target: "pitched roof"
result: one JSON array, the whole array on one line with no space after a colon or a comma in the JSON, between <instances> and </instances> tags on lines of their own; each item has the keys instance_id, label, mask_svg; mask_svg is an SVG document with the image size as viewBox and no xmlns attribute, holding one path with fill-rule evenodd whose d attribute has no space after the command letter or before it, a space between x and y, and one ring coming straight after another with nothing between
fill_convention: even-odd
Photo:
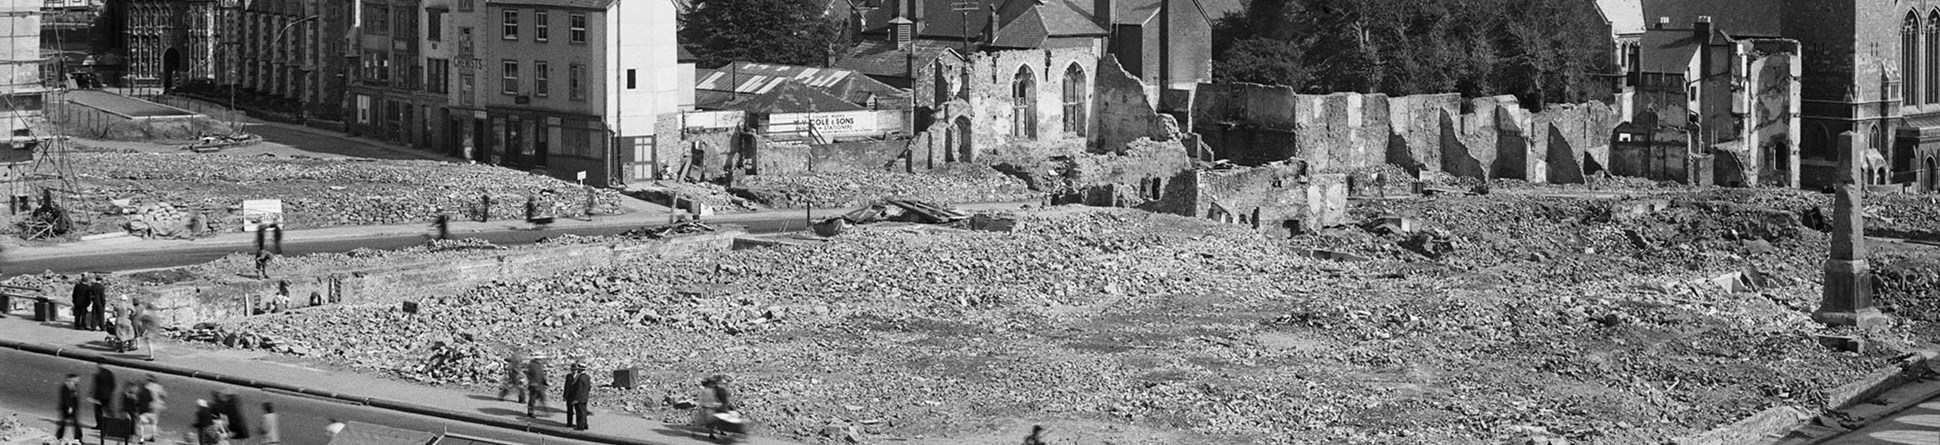
<instances>
[{"instance_id":1,"label":"pitched roof","mask_svg":"<svg viewBox=\"0 0 1940 445\"><path fill-rule=\"evenodd\" d=\"M683 46L677 46L677 63L690 63L698 61L697 57L690 52Z\"/></svg>"},{"instance_id":2,"label":"pitched roof","mask_svg":"<svg viewBox=\"0 0 1940 445\"><path fill-rule=\"evenodd\" d=\"M784 79L780 85L764 93L728 103L723 108L756 112L775 113L830 112L867 110L866 107L854 104L793 79Z\"/></svg>"},{"instance_id":3,"label":"pitched roof","mask_svg":"<svg viewBox=\"0 0 1940 445\"><path fill-rule=\"evenodd\" d=\"M893 42L889 42L878 39L871 39L860 42L835 63L835 67L852 70L866 75L898 77L907 75L910 51L903 51ZM956 49L957 45L930 41L917 40L911 43L915 58L914 63L919 67L930 63L939 57L960 57Z\"/></svg>"},{"instance_id":4,"label":"pitched roof","mask_svg":"<svg viewBox=\"0 0 1940 445\"><path fill-rule=\"evenodd\" d=\"M1691 28L1697 16L1708 16L1712 18L1713 28L1735 37L1780 37L1782 29L1782 15L1784 8L1772 0L1643 0L1642 16L1646 27L1655 26L1660 18L1669 17L1669 28Z\"/></svg>"},{"instance_id":5,"label":"pitched roof","mask_svg":"<svg viewBox=\"0 0 1940 445\"><path fill-rule=\"evenodd\" d=\"M589 9L597 9L601 10L608 9L618 0L486 0L487 5L532 6Z\"/></svg>"},{"instance_id":6,"label":"pitched roof","mask_svg":"<svg viewBox=\"0 0 1940 445\"><path fill-rule=\"evenodd\" d=\"M1639 34L1645 31L1645 22L1641 0L1597 0L1598 9L1610 24L1613 33L1618 35Z\"/></svg>"},{"instance_id":7,"label":"pitched roof","mask_svg":"<svg viewBox=\"0 0 1940 445\"><path fill-rule=\"evenodd\" d=\"M1050 35L1042 16L1038 13L1037 8L1032 8L1000 29L992 40L987 46L1003 48L1039 48Z\"/></svg>"},{"instance_id":8,"label":"pitched roof","mask_svg":"<svg viewBox=\"0 0 1940 445\"><path fill-rule=\"evenodd\" d=\"M431 433L352 421L346 422L344 429L330 439L329 445L426 445L437 439L438 435Z\"/></svg>"},{"instance_id":9,"label":"pitched roof","mask_svg":"<svg viewBox=\"0 0 1940 445\"><path fill-rule=\"evenodd\" d=\"M696 90L749 94L762 94L773 90L791 80L819 90L857 105L868 105L872 100L907 97L906 92L849 69L735 62L726 68L696 70Z\"/></svg>"},{"instance_id":10,"label":"pitched roof","mask_svg":"<svg viewBox=\"0 0 1940 445\"><path fill-rule=\"evenodd\" d=\"M1686 73L1701 46L1699 41L1693 37L1693 31L1689 29L1663 29L1647 31L1639 42L1639 71L1650 73Z\"/></svg>"},{"instance_id":11,"label":"pitched roof","mask_svg":"<svg viewBox=\"0 0 1940 445\"><path fill-rule=\"evenodd\" d=\"M960 40L967 36L973 39L982 35L994 8L1000 27L1008 27L1028 12L1035 11L1039 17L1031 22L1043 27L1049 36L1073 36L1108 35L1091 18L1086 7L1075 0L1046 0L1041 6L1037 0L910 0L921 3L922 17L911 16L922 23L917 37L954 40ZM865 0L861 5L865 18L864 32L884 32L891 20L900 16L898 9L904 0ZM975 7L969 11L956 11L958 5Z\"/></svg>"}]
</instances>

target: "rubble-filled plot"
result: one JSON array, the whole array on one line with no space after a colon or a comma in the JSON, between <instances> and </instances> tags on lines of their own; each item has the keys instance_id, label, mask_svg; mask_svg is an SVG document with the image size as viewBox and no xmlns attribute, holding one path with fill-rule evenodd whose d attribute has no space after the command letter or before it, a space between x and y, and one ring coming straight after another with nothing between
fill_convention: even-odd
<instances>
[{"instance_id":1,"label":"rubble-filled plot","mask_svg":"<svg viewBox=\"0 0 1940 445\"><path fill-rule=\"evenodd\" d=\"M239 230L244 216L241 207L243 200L281 199L283 226L292 229L361 225L428 223L441 211L461 220L480 215L485 196L491 196L490 218L500 220L525 218L527 197L538 196L553 216L566 217L624 213L617 192L581 187L549 177L493 167L429 161L385 161L226 156L210 154L178 154L79 152L66 155L73 169L72 192L57 193L57 204L68 209L77 221L90 223L76 228L82 235L131 229L130 221L139 219L136 230L173 224L198 214L208 217L204 223L214 230ZM127 208L165 208L174 219L160 222L148 219L151 212L125 212L114 201L123 199Z\"/></svg>"},{"instance_id":2,"label":"rubble-filled plot","mask_svg":"<svg viewBox=\"0 0 1940 445\"><path fill-rule=\"evenodd\" d=\"M1828 239L1801 216L1825 200L1809 192L1652 190L1642 199L1558 198L1519 193L1363 201L1353 211L1365 219L1406 218L1407 224L1336 228L1286 239L1268 239L1238 225L1129 210L1062 207L1021 214L1010 232L968 231L926 226L862 226L822 244L727 252L711 257L656 260L535 280L501 283L422 302L413 313L391 306L321 308L227 322L192 332L207 338L242 332L339 365L438 384L490 387L501 373L503 356L513 350L584 359L597 371L640 368L648 383L635 389L601 389L595 404L672 422L684 417L667 403L690 395L703 375L733 373L746 411L772 435L822 441L905 439L926 443L1005 443L989 433L1020 422L1058 425L1119 443L1483 444L1535 438L1594 444L1652 443L1694 434L1778 405L1819 406L1830 389L1885 365L1894 342L1858 353L1829 350L1814 339L1823 329L1810 320ZM1919 230L1921 210L1895 209L1899 223ZM1932 256L1911 246L1882 249L1879 255ZM1882 305L1909 304L1905 292L1884 292ZM1915 317L1906 323L1921 330L1930 320ZM1352 255L1312 256L1318 248Z\"/></svg>"},{"instance_id":3,"label":"rubble-filled plot","mask_svg":"<svg viewBox=\"0 0 1940 445\"><path fill-rule=\"evenodd\" d=\"M819 207L850 207L868 204L879 199L899 198L949 203L1002 202L1042 200L1045 194L1033 191L1023 181L982 165L957 163L947 165L933 171L917 173L852 171L780 175L763 175L749 176L737 181L730 190L755 201L779 208L799 208L811 205Z\"/></svg>"}]
</instances>

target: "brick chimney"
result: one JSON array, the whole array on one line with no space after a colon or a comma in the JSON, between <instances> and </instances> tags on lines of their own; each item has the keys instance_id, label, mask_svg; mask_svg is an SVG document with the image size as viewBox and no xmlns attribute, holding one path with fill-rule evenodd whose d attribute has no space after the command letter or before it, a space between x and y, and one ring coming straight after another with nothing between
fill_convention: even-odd
<instances>
[{"instance_id":1,"label":"brick chimney","mask_svg":"<svg viewBox=\"0 0 1940 445\"><path fill-rule=\"evenodd\" d=\"M1659 30L1667 29L1670 23L1670 17L1659 17L1656 23L1653 28Z\"/></svg>"},{"instance_id":2,"label":"brick chimney","mask_svg":"<svg viewBox=\"0 0 1940 445\"><path fill-rule=\"evenodd\" d=\"M1710 16L1697 16L1693 24L1694 36L1700 43L1709 44L1713 36L1712 19Z\"/></svg>"},{"instance_id":3,"label":"brick chimney","mask_svg":"<svg viewBox=\"0 0 1940 445\"><path fill-rule=\"evenodd\" d=\"M993 4L988 6L988 12L987 21L984 28L983 43L989 44L994 42L995 35L999 28L999 17L996 6ZM969 25L966 22L965 26Z\"/></svg>"},{"instance_id":4,"label":"brick chimney","mask_svg":"<svg viewBox=\"0 0 1940 445\"><path fill-rule=\"evenodd\" d=\"M909 12L907 16L913 23L912 32L913 37L921 34L926 26L927 18L926 4L928 0L907 0L910 4L909 8L905 9Z\"/></svg>"}]
</instances>

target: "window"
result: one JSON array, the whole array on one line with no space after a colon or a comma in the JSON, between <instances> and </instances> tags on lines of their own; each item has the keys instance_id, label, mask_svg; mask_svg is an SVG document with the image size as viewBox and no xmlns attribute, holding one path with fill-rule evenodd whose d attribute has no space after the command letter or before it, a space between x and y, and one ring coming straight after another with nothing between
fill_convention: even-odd
<instances>
[{"instance_id":1,"label":"window","mask_svg":"<svg viewBox=\"0 0 1940 445\"><path fill-rule=\"evenodd\" d=\"M534 88L534 95L542 97L549 96L549 64L544 61L534 61L534 69L535 81Z\"/></svg>"},{"instance_id":2,"label":"window","mask_svg":"<svg viewBox=\"0 0 1940 445\"><path fill-rule=\"evenodd\" d=\"M473 95L475 82L472 74L464 73L459 75L459 84L460 104L469 106L473 104L474 97Z\"/></svg>"},{"instance_id":3,"label":"window","mask_svg":"<svg viewBox=\"0 0 1940 445\"><path fill-rule=\"evenodd\" d=\"M510 40L517 40L519 32L519 11L515 9L505 9L502 14L503 32L503 39Z\"/></svg>"},{"instance_id":4,"label":"window","mask_svg":"<svg viewBox=\"0 0 1940 445\"><path fill-rule=\"evenodd\" d=\"M1080 65L1073 63L1067 68L1063 84L1063 122L1065 131L1074 135L1081 137L1087 135L1086 103L1085 99L1088 92L1084 69Z\"/></svg>"},{"instance_id":5,"label":"window","mask_svg":"<svg viewBox=\"0 0 1940 445\"><path fill-rule=\"evenodd\" d=\"M626 69L626 89L636 89L636 69Z\"/></svg>"},{"instance_id":6,"label":"window","mask_svg":"<svg viewBox=\"0 0 1940 445\"><path fill-rule=\"evenodd\" d=\"M582 13L577 13L569 15L569 37L570 43L586 43L587 15Z\"/></svg>"},{"instance_id":7,"label":"window","mask_svg":"<svg viewBox=\"0 0 1940 445\"><path fill-rule=\"evenodd\" d=\"M391 62L389 54L384 52L372 52L364 62L366 70L365 77L368 82L373 83L381 84L389 81L391 76L390 70L391 66Z\"/></svg>"},{"instance_id":8,"label":"window","mask_svg":"<svg viewBox=\"0 0 1940 445\"><path fill-rule=\"evenodd\" d=\"M470 12L474 10L474 0L458 0L458 11L463 12Z\"/></svg>"},{"instance_id":9,"label":"window","mask_svg":"<svg viewBox=\"0 0 1940 445\"><path fill-rule=\"evenodd\" d=\"M376 35L384 35L390 30L389 8L382 5L373 5L367 4L362 6L365 23L364 28L365 34Z\"/></svg>"},{"instance_id":10,"label":"window","mask_svg":"<svg viewBox=\"0 0 1940 445\"><path fill-rule=\"evenodd\" d=\"M1019 68L1014 77L1013 84L1012 106L1013 116L1011 135L1015 137L1036 139L1036 122L1035 107L1036 97L1035 77L1027 65Z\"/></svg>"},{"instance_id":11,"label":"window","mask_svg":"<svg viewBox=\"0 0 1940 445\"><path fill-rule=\"evenodd\" d=\"M416 34L417 17L415 8L404 7L400 7L392 11L392 16L395 27L391 35L401 38L413 38Z\"/></svg>"},{"instance_id":12,"label":"window","mask_svg":"<svg viewBox=\"0 0 1940 445\"><path fill-rule=\"evenodd\" d=\"M427 58L426 62L427 68L427 90L436 93L449 93L449 61L446 59L432 58Z\"/></svg>"},{"instance_id":13,"label":"window","mask_svg":"<svg viewBox=\"0 0 1940 445\"><path fill-rule=\"evenodd\" d=\"M547 41L549 37L549 11L538 10L534 12L535 40L542 42Z\"/></svg>"},{"instance_id":14,"label":"window","mask_svg":"<svg viewBox=\"0 0 1940 445\"><path fill-rule=\"evenodd\" d=\"M586 99L585 85L583 77L585 69L583 65L577 64L570 64L568 76L569 88L569 96L571 100L578 100L582 101Z\"/></svg>"},{"instance_id":15,"label":"window","mask_svg":"<svg viewBox=\"0 0 1940 445\"><path fill-rule=\"evenodd\" d=\"M473 51L472 27L458 27L459 39L459 48L460 60L469 58Z\"/></svg>"},{"instance_id":16,"label":"window","mask_svg":"<svg viewBox=\"0 0 1940 445\"><path fill-rule=\"evenodd\" d=\"M516 95L519 91L519 65L517 61L505 60L502 63L502 93L508 95Z\"/></svg>"},{"instance_id":17,"label":"window","mask_svg":"<svg viewBox=\"0 0 1940 445\"><path fill-rule=\"evenodd\" d=\"M442 20L446 11L442 9L427 9L426 38L430 41L442 41Z\"/></svg>"},{"instance_id":18,"label":"window","mask_svg":"<svg viewBox=\"0 0 1940 445\"><path fill-rule=\"evenodd\" d=\"M1901 92L1904 106L1917 105L1921 97L1918 93L1919 89L1920 66L1919 59L1920 52L1919 39L1922 29L1918 16L1909 12L1903 21L1902 29Z\"/></svg>"},{"instance_id":19,"label":"window","mask_svg":"<svg viewBox=\"0 0 1940 445\"><path fill-rule=\"evenodd\" d=\"M562 131L562 149L560 154L587 157L593 157L593 153L588 152L591 148L590 131L583 128L584 124L578 121L568 121L569 126Z\"/></svg>"},{"instance_id":20,"label":"window","mask_svg":"<svg viewBox=\"0 0 1940 445\"><path fill-rule=\"evenodd\" d=\"M1934 11L1928 15L1925 25L1925 38L1924 42L1925 62L1925 70L1920 76L1925 97L1925 103L1929 104L1940 103L1940 11ZM1912 80L1907 80L1905 84L1912 85ZM1913 71L1904 71L1909 74Z\"/></svg>"}]
</instances>

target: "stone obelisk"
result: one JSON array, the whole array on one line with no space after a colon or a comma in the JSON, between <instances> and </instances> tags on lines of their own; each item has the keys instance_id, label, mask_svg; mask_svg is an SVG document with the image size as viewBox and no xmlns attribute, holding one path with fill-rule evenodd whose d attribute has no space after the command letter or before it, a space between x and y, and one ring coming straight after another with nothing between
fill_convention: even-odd
<instances>
[{"instance_id":1,"label":"stone obelisk","mask_svg":"<svg viewBox=\"0 0 1940 445\"><path fill-rule=\"evenodd\" d=\"M1889 320L1872 304L1872 276L1868 262L1864 233L1864 222L1861 208L1864 189L1864 168L1860 160L1860 135L1849 131L1839 134L1837 147L1840 158L1835 180L1836 192L1833 212L1834 217L1830 256L1824 266L1824 281L1821 306L1811 315L1815 321L1834 326L1855 326L1865 329L1886 325Z\"/></svg>"}]
</instances>

